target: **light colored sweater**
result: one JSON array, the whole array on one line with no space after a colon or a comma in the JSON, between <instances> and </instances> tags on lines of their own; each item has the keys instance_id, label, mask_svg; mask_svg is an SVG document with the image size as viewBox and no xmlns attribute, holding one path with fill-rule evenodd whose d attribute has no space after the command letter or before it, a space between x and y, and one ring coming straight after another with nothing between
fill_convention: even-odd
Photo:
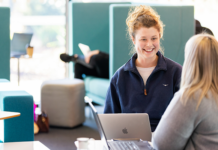
<instances>
[{"instance_id":1,"label":"light colored sweater","mask_svg":"<svg viewBox=\"0 0 218 150\"><path fill-rule=\"evenodd\" d=\"M203 98L201 103L198 109L196 111L197 100L190 99L185 106L181 103L180 99L181 95L181 90L175 94L175 95L165 112L161 119L152 139L152 144L156 150L213 150L218 149L218 107L215 101L211 97L211 93L209 94L209 98Z\"/></svg>"}]
</instances>

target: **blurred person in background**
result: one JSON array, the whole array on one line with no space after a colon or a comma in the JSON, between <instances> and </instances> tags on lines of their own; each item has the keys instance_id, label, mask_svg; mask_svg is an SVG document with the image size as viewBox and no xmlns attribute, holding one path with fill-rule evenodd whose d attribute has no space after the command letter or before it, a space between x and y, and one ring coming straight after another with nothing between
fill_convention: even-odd
<instances>
[{"instance_id":1,"label":"blurred person in background","mask_svg":"<svg viewBox=\"0 0 218 150\"><path fill-rule=\"evenodd\" d=\"M99 50L92 50L94 51L90 51L85 55L79 55L75 54L71 56L65 53L60 55L60 59L65 62L67 63L70 62L74 62L74 77L79 79L83 79L86 76L94 76L96 77L109 79L109 55L106 53Z\"/></svg>"},{"instance_id":2,"label":"blurred person in background","mask_svg":"<svg viewBox=\"0 0 218 150\"><path fill-rule=\"evenodd\" d=\"M205 32L213 36L214 36L213 32L208 28L204 27L202 27L200 22L199 21L195 19L195 34L199 34L203 32Z\"/></svg>"}]
</instances>

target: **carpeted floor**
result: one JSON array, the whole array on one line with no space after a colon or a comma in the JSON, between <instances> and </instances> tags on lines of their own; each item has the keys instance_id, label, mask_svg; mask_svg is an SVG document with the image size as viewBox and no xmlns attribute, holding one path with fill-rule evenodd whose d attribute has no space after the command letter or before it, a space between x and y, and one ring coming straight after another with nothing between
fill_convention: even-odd
<instances>
[{"instance_id":1,"label":"carpeted floor","mask_svg":"<svg viewBox=\"0 0 218 150\"><path fill-rule=\"evenodd\" d=\"M96 124L92 116L89 114L90 112L89 108L86 107L86 120L82 125L72 129L55 128L51 127L49 133L40 133L36 135L35 136L35 141L39 141L42 143L51 150L77 150L74 143L78 137L86 137L93 138L97 140L100 140L100 136L98 132ZM97 109L99 113L102 113L103 109L104 108L99 106L95 108Z\"/></svg>"}]
</instances>

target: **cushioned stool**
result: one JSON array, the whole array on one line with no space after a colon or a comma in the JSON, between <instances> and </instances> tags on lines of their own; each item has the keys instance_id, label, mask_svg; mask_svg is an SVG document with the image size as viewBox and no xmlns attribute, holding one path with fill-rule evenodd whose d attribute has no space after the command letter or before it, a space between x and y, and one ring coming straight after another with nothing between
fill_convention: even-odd
<instances>
[{"instance_id":1,"label":"cushioned stool","mask_svg":"<svg viewBox=\"0 0 218 150\"><path fill-rule=\"evenodd\" d=\"M43 83L41 87L41 107L42 111L45 111L48 115L49 121L49 125L54 126L69 127L73 127L82 124L85 120L85 115L84 110L85 104L84 100L85 92L84 84L83 80L77 79L64 79L60 80L52 80L43 82Z\"/></svg>"}]
</instances>

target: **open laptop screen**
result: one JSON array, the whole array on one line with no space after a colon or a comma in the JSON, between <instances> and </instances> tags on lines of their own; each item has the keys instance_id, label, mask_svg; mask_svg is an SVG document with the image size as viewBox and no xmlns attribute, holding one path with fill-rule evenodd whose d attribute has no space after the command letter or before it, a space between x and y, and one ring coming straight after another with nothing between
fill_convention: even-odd
<instances>
[{"instance_id":1,"label":"open laptop screen","mask_svg":"<svg viewBox=\"0 0 218 150\"><path fill-rule=\"evenodd\" d=\"M25 55L26 53L26 45L30 45L30 44L32 37L33 34L31 33L14 33L13 38L11 42L11 57L20 57L21 55Z\"/></svg>"},{"instance_id":2,"label":"open laptop screen","mask_svg":"<svg viewBox=\"0 0 218 150\"><path fill-rule=\"evenodd\" d=\"M92 103L89 101L89 104L91 108L94 118L98 128L101 138L101 139L104 143L105 148L108 150L110 149L107 147L109 147L107 141L105 140L107 140L104 132L99 118L98 115L97 111L94 107Z\"/></svg>"}]
</instances>

